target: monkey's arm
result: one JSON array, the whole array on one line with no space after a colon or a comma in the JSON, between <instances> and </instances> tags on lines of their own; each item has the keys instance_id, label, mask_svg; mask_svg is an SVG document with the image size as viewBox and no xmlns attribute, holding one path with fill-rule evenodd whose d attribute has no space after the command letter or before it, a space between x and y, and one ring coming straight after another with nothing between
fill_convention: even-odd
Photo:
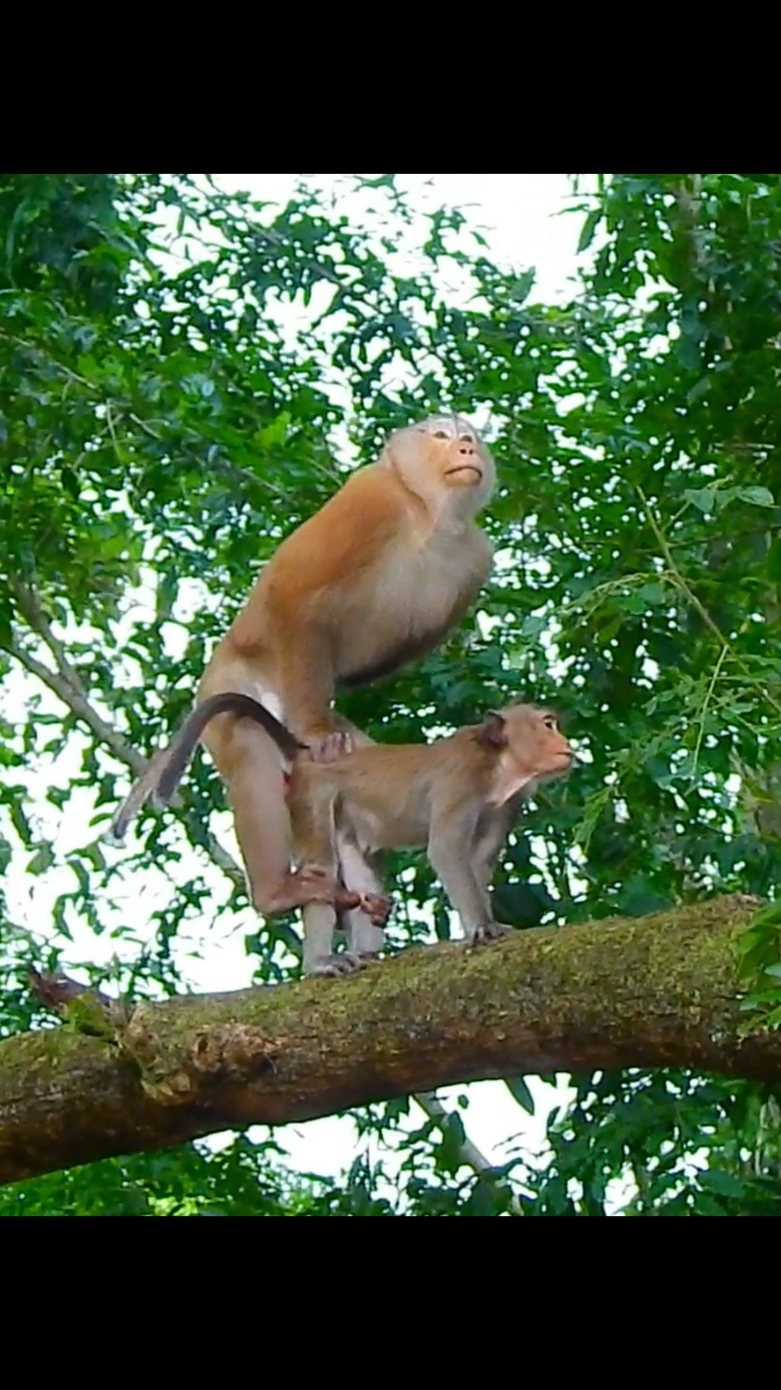
<instances>
[{"instance_id":1,"label":"monkey's arm","mask_svg":"<svg viewBox=\"0 0 781 1390\"><path fill-rule=\"evenodd\" d=\"M497 858L517 817L523 796L519 795L512 798L502 806L493 808L483 813L478 823L473 846L473 860L476 876L488 892Z\"/></svg>"},{"instance_id":2,"label":"monkey's arm","mask_svg":"<svg viewBox=\"0 0 781 1390\"><path fill-rule=\"evenodd\" d=\"M318 743L335 735L346 739L331 708L336 683L333 644L329 633L321 628L301 624L292 624L281 648L284 653L284 661L277 687L283 706L286 723L295 736L311 746L314 754Z\"/></svg>"}]
</instances>

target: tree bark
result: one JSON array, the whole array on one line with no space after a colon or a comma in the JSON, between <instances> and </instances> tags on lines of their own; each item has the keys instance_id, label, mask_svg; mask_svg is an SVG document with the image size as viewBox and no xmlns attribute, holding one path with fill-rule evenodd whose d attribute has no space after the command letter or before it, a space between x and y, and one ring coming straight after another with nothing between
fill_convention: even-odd
<instances>
[{"instance_id":1,"label":"tree bark","mask_svg":"<svg viewBox=\"0 0 781 1390\"><path fill-rule=\"evenodd\" d=\"M781 1032L740 1036L735 940L758 904L738 895L637 918L616 918L570 926L523 931L473 951L456 942L412 949L345 980L326 979L129 1006L124 1017L115 1008L109 1019L96 1004L75 1015L76 1026L105 1034L94 1036L58 1026L0 1041L0 1182L8 1182L113 1155L160 1148L227 1128L309 1119L371 1102L456 1083L539 1072L674 1066L768 1080L781 1078Z\"/></svg>"}]
</instances>

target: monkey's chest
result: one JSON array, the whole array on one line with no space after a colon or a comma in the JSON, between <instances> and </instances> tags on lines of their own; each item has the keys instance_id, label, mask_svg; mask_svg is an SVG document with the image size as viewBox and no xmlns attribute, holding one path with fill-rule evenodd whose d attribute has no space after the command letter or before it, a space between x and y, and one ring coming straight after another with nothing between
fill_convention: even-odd
<instances>
[{"instance_id":1,"label":"monkey's chest","mask_svg":"<svg viewBox=\"0 0 781 1390\"><path fill-rule=\"evenodd\" d=\"M365 679L401 664L435 643L452 622L454 614L466 606L481 582L482 568L472 550L469 535L461 537L431 538L425 545L405 547L382 559L377 568L348 602L354 621L343 625L338 641L337 663L340 675L354 678L359 673Z\"/></svg>"}]
</instances>

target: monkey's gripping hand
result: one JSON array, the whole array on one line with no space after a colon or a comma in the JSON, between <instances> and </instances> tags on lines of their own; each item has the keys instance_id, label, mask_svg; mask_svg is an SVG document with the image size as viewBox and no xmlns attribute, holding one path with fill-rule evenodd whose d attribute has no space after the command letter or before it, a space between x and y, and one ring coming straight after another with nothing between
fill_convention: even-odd
<instances>
[{"instance_id":1,"label":"monkey's gripping hand","mask_svg":"<svg viewBox=\"0 0 781 1390\"><path fill-rule=\"evenodd\" d=\"M477 925L467 936L467 941L470 946L487 943L500 938L515 930L510 926L492 921L488 921Z\"/></svg>"},{"instance_id":2,"label":"monkey's gripping hand","mask_svg":"<svg viewBox=\"0 0 781 1390\"><path fill-rule=\"evenodd\" d=\"M388 917L392 906L392 897L375 893L365 893L360 895L359 907L367 915L374 926L383 927Z\"/></svg>"},{"instance_id":3,"label":"monkey's gripping hand","mask_svg":"<svg viewBox=\"0 0 781 1390\"><path fill-rule=\"evenodd\" d=\"M354 744L351 733L343 731L334 731L326 734L316 735L305 739L309 757L312 761L323 764L331 763L353 752Z\"/></svg>"}]
</instances>

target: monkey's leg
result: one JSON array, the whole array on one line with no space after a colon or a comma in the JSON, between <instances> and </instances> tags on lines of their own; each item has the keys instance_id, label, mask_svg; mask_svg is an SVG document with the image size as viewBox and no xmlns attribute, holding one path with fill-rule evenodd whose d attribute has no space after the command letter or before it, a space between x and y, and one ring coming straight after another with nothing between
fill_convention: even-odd
<instances>
[{"instance_id":1,"label":"monkey's leg","mask_svg":"<svg viewBox=\"0 0 781 1390\"><path fill-rule=\"evenodd\" d=\"M251 897L255 908L264 915L286 912L312 901L331 902L340 891L336 878L319 864L305 863L297 873L292 872L292 838L285 793L282 764L278 752L265 734L245 721L234 721L209 734L209 749L226 782L228 799L233 813L236 833L247 875Z\"/></svg>"},{"instance_id":2,"label":"monkey's leg","mask_svg":"<svg viewBox=\"0 0 781 1390\"><path fill-rule=\"evenodd\" d=\"M334 791L331 778L326 769L319 769L310 764L301 768L290 799L292 832L298 852L307 862L318 866L328 874L329 878L338 882L338 865L334 819ZM309 902L303 909L304 940L303 949L303 974L336 976L353 972L361 967L362 961L351 950L341 953L333 952L333 935L337 920L336 907L353 908L361 901L361 894L340 885L333 897L326 902Z\"/></svg>"},{"instance_id":3,"label":"monkey's leg","mask_svg":"<svg viewBox=\"0 0 781 1390\"><path fill-rule=\"evenodd\" d=\"M503 806L481 815L474 838L471 857L476 881L483 894L486 919L492 929L487 934L491 936L501 936L514 928L494 921L490 886L496 860L516 817L520 798L514 798Z\"/></svg>"},{"instance_id":4,"label":"monkey's leg","mask_svg":"<svg viewBox=\"0 0 781 1390\"><path fill-rule=\"evenodd\" d=\"M478 877L473 860L477 815L471 811L460 812L451 806L434 807L428 849L428 857L451 903L461 918L467 941L472 944L493 939L503 934L508 929L493 921L491 905L485 885Z\"/></svg>"},{"instance_id":5,"label":"monkey's leg","mask_svg":"<svg viewBox=\"0 0 781 1390\"><path fill-rule=\"evenodd\" d=\"M347 888L360 894L362 900L360 905L343 913L346 937L350 953L362 959L377 956L383 949L385 942L384 932L380 925L387 917L391 904L390 899L382 894L382 886L374 870L354 843L337 836L337 853L341 870L341 876Z\"/></svg>"},{"instance_id":6,"label":"monkey's leg","mask_svg":"<svg viewBox=\"0 0 781 1390\"><path fill-rule=\"evenodd\" d=\"M333 934L337 919L337 915L333 905L313 901L306 904L303 909L304 931L303 954L303 975L308 976L320 975L337 976L350 974L362 967L363 961L351 951L333 953Z\"/></svg>"}]
</instances>

